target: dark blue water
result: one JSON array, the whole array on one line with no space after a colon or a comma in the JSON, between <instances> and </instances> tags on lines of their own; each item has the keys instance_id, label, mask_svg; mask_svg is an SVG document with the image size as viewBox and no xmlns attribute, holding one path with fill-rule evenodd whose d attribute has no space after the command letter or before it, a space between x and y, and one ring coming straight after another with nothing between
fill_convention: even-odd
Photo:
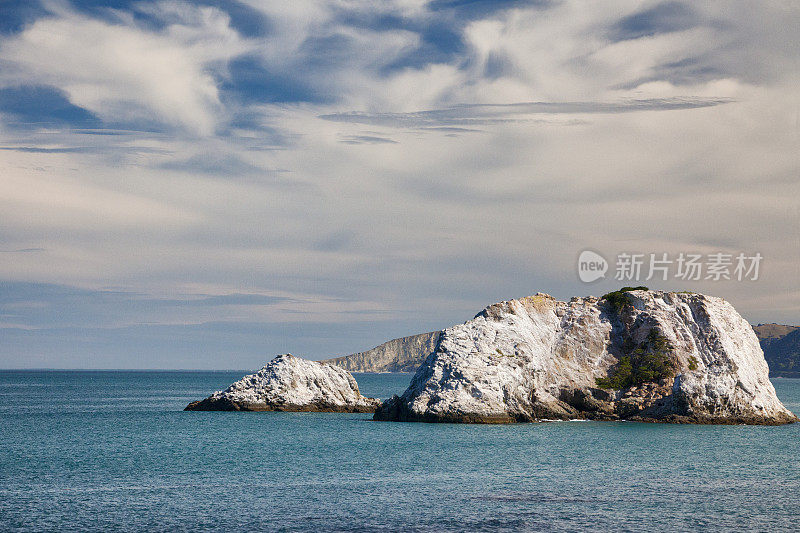
<instances>
[{"instance_id":1,"label":"dark blue water","mask_svg":"<svg viewBox=\"0 0 800 533\"><path fill-rule=\"evenodd\" d=\"M690 426L626 423L565 422L504 426L433 425L372 422L367 414L181 412L184 405L240 378L243 372L1 372L0 377L0 530L205 530L328 531L494 531L599 529L649 531L705 529L718 530L798 530L800 427ZM411 375L356 375L364 394L385 397L406 387ZM781 379L774 381L780 397L793 411L800 411L800 380Z\"/></svg>"}]
</instances>

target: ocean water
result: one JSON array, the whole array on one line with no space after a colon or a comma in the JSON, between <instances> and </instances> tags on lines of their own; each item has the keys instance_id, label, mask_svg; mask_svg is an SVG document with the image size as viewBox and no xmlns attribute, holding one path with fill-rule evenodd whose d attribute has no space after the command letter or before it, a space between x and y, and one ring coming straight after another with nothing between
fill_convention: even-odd
<instances>
[{"instance_id":1,"label":"ocean water","mask_svg":"<svg viewBox=\"0 0 800 533\"><path fill-rule=\"evenodd\" d=\"M0 371L0 530L40 530L413 531L613 531L714 530L797 531L800 499L800 427L691 426L631 423L560 422L501 426L478 426L374 422L364 414L182 412L183 406L237 380L244 372L156 372ZM410 374L355 374L363 393L384 398L407 387ZM795 412L800 412L800 379L774 380L780 398Z\"/></svg>"}]
</instances>

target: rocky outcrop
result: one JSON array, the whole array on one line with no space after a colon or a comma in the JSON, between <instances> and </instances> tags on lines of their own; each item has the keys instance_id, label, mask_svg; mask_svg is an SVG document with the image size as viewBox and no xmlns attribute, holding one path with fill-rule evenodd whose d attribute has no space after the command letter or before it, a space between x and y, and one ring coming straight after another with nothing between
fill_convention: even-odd
<instances>
[{"instance_id":1,"label":"rocky outcrop","mask_svg":"<svg viewBox=\"0 0 800 533\"><path fill-rule=\"evenodd\" d=\"M351 372L414 372L430 353L435 349L440 333L436 331L391 340L367 351L325 361L339 366Z\"/></svg>"},{"instance_id":2,"label":"rocky outcrop","mask_svg":"<svg viewBox=\"0 0 800 533\"><path fill-rule=\"evenodd\" d=\"M632 290L610 294L601 299L590 297L560 302L545 293L491 305L472 320L444 330L435 351L426 358L402 396L385 401L375 413L375 420L495 423L564 419L632 420L693 423L782 424L796 421L796 417L780 403L768 378L768 368L752 328L729 303L719 298L690 293Z\"/></svg>"},{"instance_id":3,"label":"rocky outcrop","mask_svg":"<svg viewBox=\"0 0 800 533\"><path fill-rule=\"evenodd\" d=\"M191 411L288 411L303 412L308 411L331 412L373 412L380 401L362 396L355 380L349 372L334 365L324 364L295 357L290 354L284 354L276 357L256 373L244 377L223 391L219 391L204 399L190 403L185 409Z\"/></svg>"}]
</instances>

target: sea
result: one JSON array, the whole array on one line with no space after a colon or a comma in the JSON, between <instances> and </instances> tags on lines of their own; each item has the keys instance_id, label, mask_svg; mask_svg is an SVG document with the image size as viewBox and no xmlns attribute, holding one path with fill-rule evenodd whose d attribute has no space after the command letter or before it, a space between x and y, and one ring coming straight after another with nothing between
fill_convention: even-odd
<instances>
[{"instance_id":1,"label":"sea","mask_svg":"<svg viewBox=\"0 0 800 533\"><path fill-rule=\"evenodd\" d=\"M800 424L777 427L679 425L620 422L552 422L510 425L472 425L374 422L369 414L234 412L183 412L183 406L239 379L245 371L0 371L0 531L224 531L341 532L556 531L798 531L800 525ZM386 397L404 391L411 374L354 374L365 396ZM800 379L774 379L779 398L794 412L800 412Z\"/></svg>"}]
</instances>

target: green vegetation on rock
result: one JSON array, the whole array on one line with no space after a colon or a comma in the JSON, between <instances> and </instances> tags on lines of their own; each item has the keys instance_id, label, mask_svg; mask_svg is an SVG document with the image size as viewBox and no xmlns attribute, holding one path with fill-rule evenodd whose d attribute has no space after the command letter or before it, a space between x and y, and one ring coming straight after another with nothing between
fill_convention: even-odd
<instances>
[{"instance_id":1,"label":"green vegetation on rock","mask_svg":"<svg viewBox=\"0 0 800 533\"><path fill-rule=\"evenodd\" d=\"M504 354L506 353L502 352L499 348L496 348L495 350L498 355L502 357L512 357L512 355Z\"/></svg>"},{"instance_id":2,"label":"green vegetation on rock","mask_svg":"<svg viewBox=\"0 0 800 533\"><path fill-rule=\"evenodd\" d=\"M617 364L606 378L596 378L597 385L602 388L622 389L648 382L653 382L674 376L675 368L675 363L671 353L673 348L666 337L655 327L651 328L646 339L637 345L633 340L623 319L623 326L625 330L623 334L622 353ZM626 292L638 290L650 290L644 286L624 287L618 290L603 295L602 299L606 301L620 318L630 304Z\"/></svg>"},{"instance_id":3,"label":"green vegetation on rock","mask_svg":"<svg viewBox=\"0 0 800 533\"><path fill-rule=\"evenodd\" d=\"M630 356L626 355L620 357L619 361L613 372L610 373L608 377L595 379L597 386L604 389L622 389L628 387L632 382L632 378L633 368Z\"/></svg>"},{"instance_id":4,"label":"green vegetation on rock","mask_svg":"<svg viewBox=\"0 0 800 533\"><path fill-rule=\"evenodd\" d=\"M639 290L649 290L648 287L642 286L635 287L623 287L619 290L610 292L602 296L601 299L607 301L618 314L628 302L625 293L630 291Z\"/></svg>"},{"instance_id":5,"label":"green vegetation on rock","mask_svg":"<svg viewBox=\"0 0 800 533\"><path fill-rule=\"evenodd\" d=\"M629 352L621 356L617 365L607 378L597 378L596 383L600 388L622 389L648 382L653 382L674 376L675 364L671 356L672 347L666 337L659 332L655 327L649 331L647 339L637 346L630 346L632 342L626 342L622 348Z\"/></svg>"}]
</instances>

